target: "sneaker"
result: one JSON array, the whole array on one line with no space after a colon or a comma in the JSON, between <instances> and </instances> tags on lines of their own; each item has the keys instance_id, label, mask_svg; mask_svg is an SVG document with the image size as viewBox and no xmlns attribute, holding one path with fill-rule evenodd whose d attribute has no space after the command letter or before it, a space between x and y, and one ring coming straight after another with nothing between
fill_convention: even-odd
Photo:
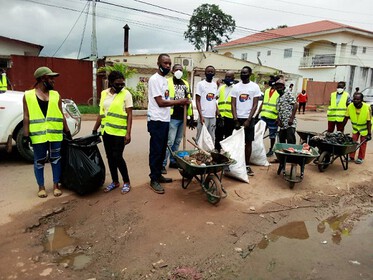
<instances>
[{"instance_id":1,"label":"sneaker","mask_svg":"<svg viewBox=\"0 0 373 280\"><path fill-rule=\"evenodd\" d=\"M266 157L270 157L274 154L273 150L270 149L268 153L267 152Z\"/></svg>"},{"instance_id":2,"label":"sneaker","mask_svg":"<svg viewBox=\"0 0 373 280\"><path fill-rule=\"evenodd\" d=\"M167 170L166 170L164 165L163 167L162 165L161 174L167 174Z\"/></svg>"},{"instance_id":3,"label":"sneaker","mask_svg":"<svg viewBox=\"0 0 373 280\"><path fill-rule=\"evenodd\" d=\"M170 162L169 167L170 168L177 169L178 167L177 163L175 162Z\"/></svg>"},{"instance_id":4,"label":"sneaker","mask_svg":"<svg viewBox=\"0 0 373 280\"><path fill-rule=\"evenodd\" d=\"M249 176L254 176L254 172L252 170L249 166L246 166L247 174Z\"/></svg>"},{"instance_id":5,"label":"sneaker","mask_svg":"<svg viewBox=\"0 0 373 280\"><path fill-rule=\"evenodd\" d=\"M164 189L159 183L159 182L151 180L150 185L149 185L151 189L155 192L159 194L163 194L165 193Z\"/></svg>"},{"instance_id":6,"label":"sneaker","mask_svg":"<svg viewBox=\"0 0 373 280\"><path fill-rule=\"evenodd\" d=\"M362 164L364 160L359 158L354 162L357 164Z\"/></svg>"},{"instance_id":7,"label":"sneaker","mask_svg":"<svg viewBox=\"0 0 373 280\"><path fill-rule=\"evenodd\" d=\"M354 161L354 158L349 157L348 160L349 162Z\"/></svg>"},{"instance_id":8,"label":"sneaker","mask_svg":"<svg viewBox=\"0 0 373 280\"><path fill-rule=\"evenodd\" d=\"M167 178L162 175L161 175L158 180L159 183L171 183L172 182L172 178Z\"/></svg>"}]
</instances>

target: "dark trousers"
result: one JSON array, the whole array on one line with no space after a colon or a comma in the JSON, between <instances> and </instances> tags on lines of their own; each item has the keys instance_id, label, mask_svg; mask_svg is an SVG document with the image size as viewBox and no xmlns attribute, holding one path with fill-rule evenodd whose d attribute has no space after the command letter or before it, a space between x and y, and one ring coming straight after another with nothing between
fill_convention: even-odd
<instances>
[{"instance_id":1,"label":"dark trousers","mask_svg":"<svg viewBox=\"0 0 373 280\"><path fill-rule=\"evenodd\" d=\"M234 122L233 118L231 118L223 117L222 120L223 118L224 125L222 126L218 124L218 120L217 123L215 133L215 147L219 152L221 149L220 141L221 141L230 136L231 136L234 128Z\"/></svg>"},{"instance_id":2,"label":"dark trousers","mask_svg":"<svg viewBox=\"0 0 373 280\"><path fill-rule=\"evenodd\" d=\"M339 131L343 132L344 130L343 122L329 121L328 122L328 132L332 133L332 131L333 133L336 126L337 131Z\"/></svg>"},{"instance_id":3,"label":"dark trousers","mask_svg":"<svg viewBox=\"0 0 373 280\"><path fill-rule=\"evenodd\" d=\"M155 121L148 121L147 126L150 134L149 157L149 162L150 172L149 176L152 181L157 181L161 175L161 170L163 165L163 161L165 156L167 145L169 126L169 122Z\"/></svg>"},{"instance_id":4,"label":"dark trousers","mask_svg":"<svg viewBox=\"0 0 373 280\"><path fill-rule=\"evenodd\" d=\"M303 109L303 114L305 112L306 104L306 102L299 102L299 106L298 109L300 114L302 107Z\"/></svg>"},{"instance_id":5,"label":"dark trousers","mask_svg":"<svg viewBox=\"0 0 373 280\"><path fill-rule=\"evenodd\" d=\"M280 129L279 134L279 142L281 143L296 144L295 129L294 127L289 127L286 129Z\"/></svg>"},{"instance_id":6,"label":"dark trousers","mask_svg":"<svg viewBox=\"0 0 373 280\"><path fill-rule=\"evenodd\" d=\"M130 182L127 166L125 161L123 157L123 153L125 145L124 142L126 137L110 135L104 132L103 137L103 141L105 150L112 179L113 182L119 182L118 175L118 168L122 176L124 183Z\"/></svg>"}]
</instances>

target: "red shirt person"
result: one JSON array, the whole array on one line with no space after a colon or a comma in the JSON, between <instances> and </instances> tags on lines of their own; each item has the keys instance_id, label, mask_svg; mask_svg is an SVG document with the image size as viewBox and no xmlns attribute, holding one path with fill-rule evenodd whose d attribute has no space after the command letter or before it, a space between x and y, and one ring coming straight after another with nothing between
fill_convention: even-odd
<instances>
[{"instance_id":1,"label":"red shirt person","mask_svg":"<svg viewBox=\"0 0 373 280\"><path fill-rule=\"evenodd\" d=\"M297 99L297 100L299 104L298 111L300 115L301 108L303 108L303 113L304 115L305 111L306 104L308 100L308 96L305 90L302 90L302 92L298 94Z\"/></svg>"}]
</instances>

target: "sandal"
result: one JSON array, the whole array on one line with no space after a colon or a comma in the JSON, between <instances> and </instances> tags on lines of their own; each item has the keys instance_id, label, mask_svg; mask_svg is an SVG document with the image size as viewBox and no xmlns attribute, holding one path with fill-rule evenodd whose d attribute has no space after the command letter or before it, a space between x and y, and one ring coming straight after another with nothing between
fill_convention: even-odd
<instances>
[{"instance_id":1,"label":"sandal","mask_svg":"<svg viewBox=\"0 0 373 280\"><path fill-rule=\"evenodd\" d=\"M121 189L121 194L125 194L129 192L131 189L131 187L129 183L124 183L122 188Z\"/></svg>"},{"instance_id":2,"label":"sandal","mask_svg":"<svg viewBox=\"0 0 373 280\"><path fill-rule=\"evenodd\" d=\"M104 187L104 192L106 193L111 191L119 187L119 183L115 183L113 182L110 184L105 188Z\"/></svg>"},{"instance_id":3,"label":"sandal","mask_svg":"<svg viewBox=\"0 0 373 280\"><path fill-rule=\"evenodd\" d=\"M56 197L58 197L62 195L62 191L58 188L55 188L53 191L53 195Z\"/></svg>"},{"instance_id":4,"label":"sandal","mask_svg":"<svg viewBox=\"0 0 373 280\"><path fill-rule=\"evenodd\" d=\"M46 198L48 196L45 189L40 189L38 193L37 194L39 198Z\"/></svg>"}]
</instances>

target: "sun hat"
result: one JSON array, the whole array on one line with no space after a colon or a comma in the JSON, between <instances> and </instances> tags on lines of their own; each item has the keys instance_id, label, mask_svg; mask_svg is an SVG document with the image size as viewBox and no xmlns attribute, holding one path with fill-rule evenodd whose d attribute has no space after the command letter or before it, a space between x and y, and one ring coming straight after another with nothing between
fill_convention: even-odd
<instances>
[{"instance_id":1,"label":"sun hat","mask_svg":"<svg viewBox=\"0 0 373 280\"><path fill-rule=\"evenodd\" d=\"M34 77L37 79L45 75L50 76L59 76L59 73L57 73L53 72L50 68L43 66L44 67L39 67L34 73Z\"/></svg>"}]
</instances>

